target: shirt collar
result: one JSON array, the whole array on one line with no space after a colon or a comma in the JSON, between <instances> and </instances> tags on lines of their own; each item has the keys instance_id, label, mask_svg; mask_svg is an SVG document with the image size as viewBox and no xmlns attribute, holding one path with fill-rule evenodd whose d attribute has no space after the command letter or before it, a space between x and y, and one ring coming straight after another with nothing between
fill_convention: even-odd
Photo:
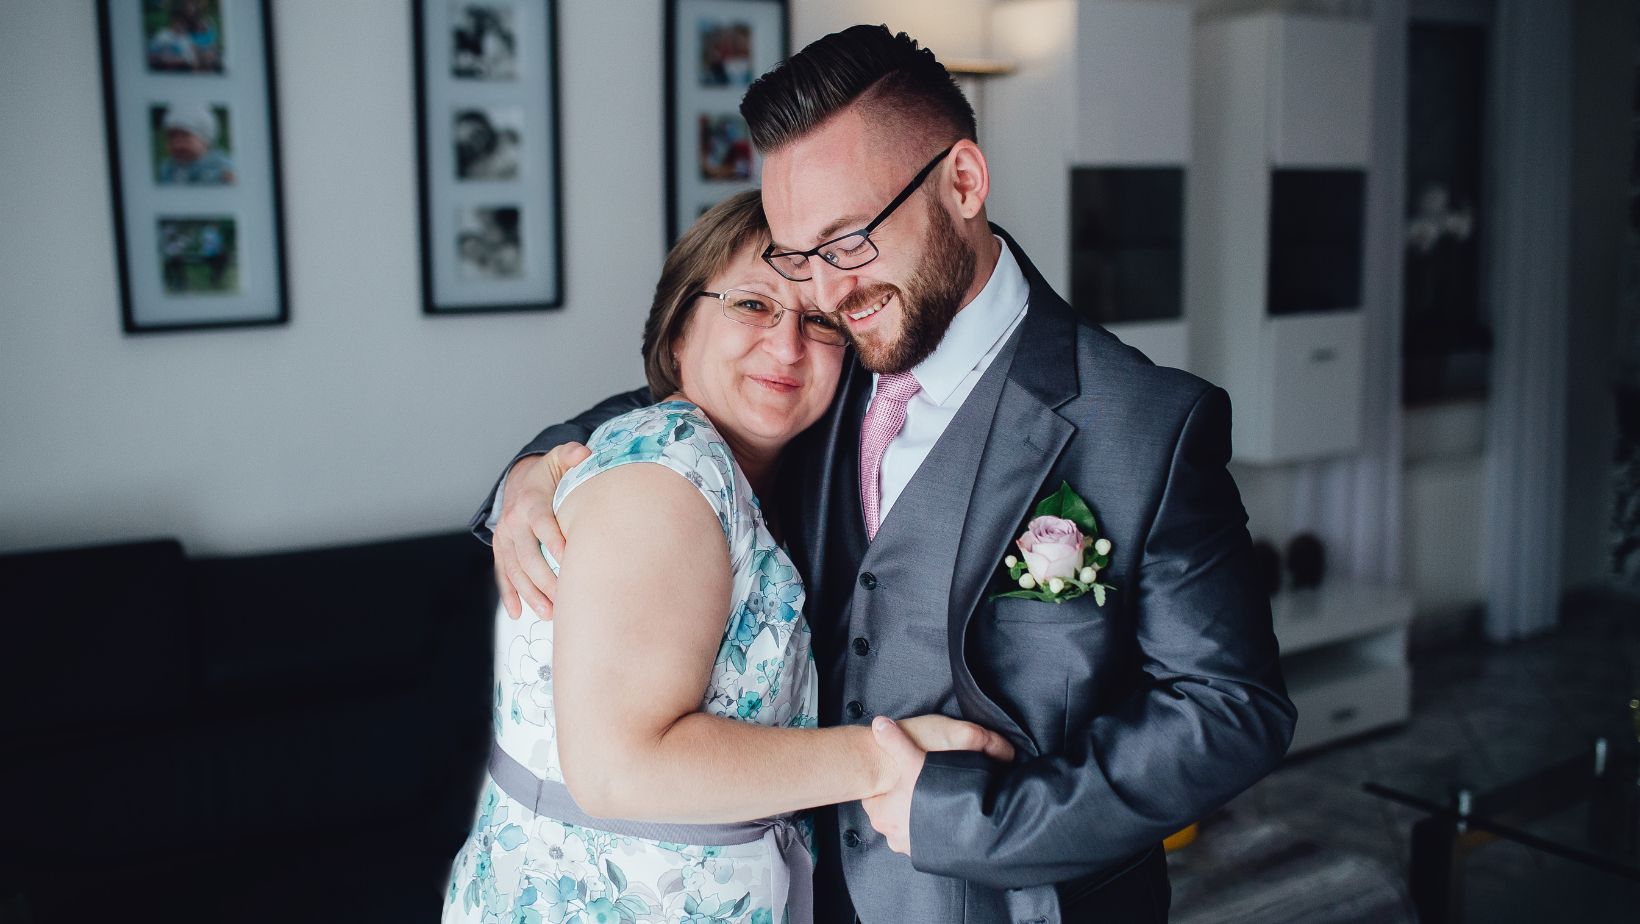
<instances>
[{"instance_id":1,"label":"shirt collar","mask_svg":"<svg viewBox=\"0 0 1640 924\"><path fill-rule=\"evenodd\" d=\"M1029 298L1029 284L1007 243L996 237L1000 247L1000 255L990 277L978 295L954 316L943 338L932 354L911 370L925 397L938 405L943 405L963 381L1000 342L1026 308Z\"/></svg>"}]
</instances>

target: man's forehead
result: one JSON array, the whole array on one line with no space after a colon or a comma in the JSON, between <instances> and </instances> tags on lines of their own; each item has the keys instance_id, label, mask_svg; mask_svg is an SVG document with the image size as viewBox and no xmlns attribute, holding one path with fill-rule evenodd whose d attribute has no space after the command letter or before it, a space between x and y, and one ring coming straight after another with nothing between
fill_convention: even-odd
<instances>
[{"instance_id":1,"label":"man's forehead","mask_svg":"<svg viewBox=\"0 0 1640 924\"><path fill-rule=\"evenodd\" d=\"M779 245L815 244L864 226L884 203L875 178L878 172L861 163L808 161L791 163L785 171L765 171L763 185L765 208L773 238Z\"/></svg>"},{"instance_id":2,"label":"man's forehead","mask_svg":"<svg viewBox=\"0 0 1640 924\"><path fill-rule=\"evenodd\" d=\"M812 245L840 233L846 233L865 223L883 206L881 186L894 167L894 151L871 143L872 133L856 112L844 112L807 135L768 155L763 172L763 194L765 207L776 242L782 245Z\"/></svg>"}]
</instances>

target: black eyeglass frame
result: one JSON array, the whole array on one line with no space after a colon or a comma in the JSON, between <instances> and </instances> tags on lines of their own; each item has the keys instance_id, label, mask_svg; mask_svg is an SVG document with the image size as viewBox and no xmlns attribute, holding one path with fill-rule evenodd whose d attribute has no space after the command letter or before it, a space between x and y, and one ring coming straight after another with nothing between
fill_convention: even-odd
<instances>
[{"instance_id":1,"label":"black eyeglass frame","mask_svg":"<svg viewBox=\"0 0 1640 924\"><path fill-rule=\"evenodd\" d=\"M772 242L762 252L762 259L784 278L797 282L808 281L813 278L812 274L805 276L791 275L777 263L775 258L803 257L805 266L809 257L819 256L829 264L840 269L858 269L872 262L881 254L869 235L916 191L933 171L951 152L956 147L954 143L943 150L924 166L889 204L861 229L837 236L807 250L776 251ZM837 261L823 253L827 248L850 237L860 237L872 250L871 255L859 263L846 267L838 266Z\"/></svg>"},{"instance_id":2,"label":"black eyeglass frame","mask_svg":"<svg viewBox=\"0 0 1640 924\"><path fill-rule=\"evenodd\" d=\"M797 313L799 333L810 341L828 346L842 346L847 344L846 334L840 324L829 314L816 311L809 312L789 308L771 296L746 290L728 289L721 292L697 290L690 297L707 297L719 301L720 309L726 318L758 329L775 329L788 311ZM772 315L772 322L766 325L753 323L748 317L733 312L728 301L729 292L742 291L766 300L776 306L776 310ZM835 340L823 340L812 335L808 326L802 322L808 316L824 318L834 324L837 336Z\"/></svg>"}]
</instances>

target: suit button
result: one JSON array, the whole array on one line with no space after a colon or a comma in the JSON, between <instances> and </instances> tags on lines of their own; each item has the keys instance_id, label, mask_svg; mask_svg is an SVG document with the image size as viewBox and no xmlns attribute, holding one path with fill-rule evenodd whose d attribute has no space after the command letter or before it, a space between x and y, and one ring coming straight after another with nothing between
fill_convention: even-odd
<instances>
[{"instance_id":1,"label":"suit button","mask_svg":"<svg viewBox=\"0 0 1640 924\"><path fill-rule=\"evenodd\" d=\"M852 643L852 648L855 654L862 657L868 655L872 649L867 639L860 637L856 637Z\"/></svg>"},{"instance_id":2,"label":"suit button","mask_svg":"<svg viewBox=\"0 0 1640 924\"><path fill-rule=\"evenodd\" d=\"M858 701L849 701L845 708L845 713L850 720L857 720L863 716L864 712L864 706Z\"/></svg>"},{"instance_id":3,"label":"suit button","mask_svg":"<svg viewBox=\"0 0 1640 924\"><path fill-rule=\"evenodd\" d=\"M861 586L868 590L876 589L878 581L874 574L870 572L863 572L859 579Z\"/></svg>"},{"instance_id":4,"label":"suit button","mask_svg":"<svg viewBox=\"0 0 1640 924\"><path fill-rule=\"evenodd\" d=\"M844 835L844 842L849 848L858 849L862 844L862 840L858 833L853 829L848 829Z\"/></svg>"}]
</instances>

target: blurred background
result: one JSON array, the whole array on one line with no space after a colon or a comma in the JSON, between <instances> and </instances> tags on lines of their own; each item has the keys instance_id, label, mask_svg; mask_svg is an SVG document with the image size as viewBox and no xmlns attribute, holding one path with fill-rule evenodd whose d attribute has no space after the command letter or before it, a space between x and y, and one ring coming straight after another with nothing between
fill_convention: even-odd
<instances>
[{"instance_id":1,"label":"blurred background","mask_svg":"<svg viewBox=\"0 0 1640 924\"><path fill-rule=\"evenodd\" d=\"M7 0L0 7L0 612L9 631L0 649L0 922L78 920L95 907L164 920L435 920L450 857L466 832L488 727L489 555L464 526L513 451L542 427L642 381L639 332L674 223L699 213L683 191L748 182L733 123L700 121L700 187L685 182L696 138L668 139L694 99L665 66L716 23L709 84L734 87L770 53L767 22L784 23L791 50L859 21L911 32L952 68L975 105L992 176L990 211L1073 306L1153 357L1225 385L1235 404L1235 462L1301 723L1286 766L1179 839L1172 855L1175 921L1630 920L1639 904L1640 568L1640 4L1632 0L717 0L560 0L554 7L557 250L550 309L425 312L424 156L417 35L434 51L448 41L404 1L272 0L270 71L200 54L192 67L238 81L271 73L277 131L258 136L257 108L174 107L109 65L95 0ZM238 165L237 187L276 198L283 234L283 315L264 327L127 333L115 201L138 194L113 182L110 107L126 105L156 183L169 183L161 133L190 130ZM241 286L211 260L210 228L178 222L160 229L194 267L163 291ZM507 275L519 214L496 208L468 280ZM544 22L545 0L422 4L451 19L499 9L503 26ZM229 52L260 4L201 0ZM526 107L522 146L458 168L505 180L532 158ZM469 76L540 77L527 66L468 60ZM227 227L227 247L251 267L249 236ZM147 1L153 39L173 8Z\"/></svg>"}]
</instances>

